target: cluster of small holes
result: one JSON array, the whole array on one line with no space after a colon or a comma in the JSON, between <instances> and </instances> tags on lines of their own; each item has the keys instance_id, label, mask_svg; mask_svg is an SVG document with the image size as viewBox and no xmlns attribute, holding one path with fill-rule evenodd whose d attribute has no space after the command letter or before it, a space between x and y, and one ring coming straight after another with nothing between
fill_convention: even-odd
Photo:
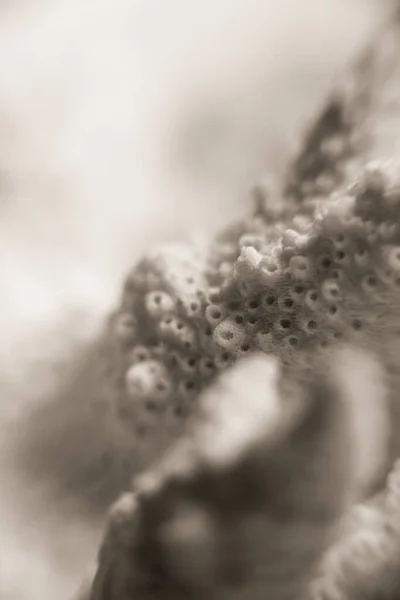
<instances>
[{"instance_id":1,"label":"cluster of small holes","mask_svg":"<svg viewBox=\"0 0 400 600\"><path fill-rule=\"evenodd\" d=\"M375 212L365 200L372 188L370 184L356 187L341 199L335 197L318 216L317 227L309 226L309 222L293 221L291 227L277 221L269 229L264 220L261 227L255 220L235 229L216 248L213 261L203 265L204 283L200 288L198 274L192 277L188 268L176 277L185 292L180 295L173 292L173 286L160 285L162 276L140 272L134 294L141 299L144 312L143 325L140 318L135 321L129 313L122 313L114 327L120 339L138 344L129 354L129 365L156 359L163 363L172 377L171 399L176 389L182 397L193 395L219 370L256 348L279 354L283 360L287 355L296 357L305 347L326 348L334 342L367 330L367 323L357 306L370 306L387 292L387 286L400 286L400 262L399 227L388 218L384 207ZM328 178L320 174L317 186L329 185ZM158 343L148 342L150 333ZM392 210L393 202L388 200L388 211ZM382 246L377 249L377 239Z\"/></svg>"},{"instance_id":2,"label":"cluster of small holes","mask_svg":"<svg viewBox=\"0 0 400 600\"><path fill-rule=\"evenodd\" d=\"M179 318L174 315L170 315L165 317L159 324L158 328L160 335L164 338L172 340L179 344L186 349L192 349L194 346L195 338L195 334L194 330Z\"/></svg>"}]
</instances>

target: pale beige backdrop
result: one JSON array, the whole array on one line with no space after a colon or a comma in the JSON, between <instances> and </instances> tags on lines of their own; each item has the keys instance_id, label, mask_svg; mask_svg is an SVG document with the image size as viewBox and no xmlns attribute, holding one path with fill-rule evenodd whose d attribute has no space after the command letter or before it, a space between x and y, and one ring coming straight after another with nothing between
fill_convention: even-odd
<instances>
[{"instance_id":1,"label":"pale beige backdrop","mask_svg":"<svg viewBox=\"0 0 400 600\"><path fill-rule=\"evenodd\" d=\"M335 75L360 48L382 12L385 1L362 0L70 0L22 1L0 4L0 439L4 440L28 404L38 402L55 382L51 365L68 353L78 341L91 336L116 297L124 272L149 245L169 238L186 237L189 230L209 233L226 220L241 213L248 184L267 168L280 173L288 156L295 150L299 133L316 110ZM70 598L97 546L99 527L67 507L44 502L41 489L28 489L18 473L10 472L5 442L1 451L0 530L0 600L50 600Z\"/></svg>"}]
</instances>

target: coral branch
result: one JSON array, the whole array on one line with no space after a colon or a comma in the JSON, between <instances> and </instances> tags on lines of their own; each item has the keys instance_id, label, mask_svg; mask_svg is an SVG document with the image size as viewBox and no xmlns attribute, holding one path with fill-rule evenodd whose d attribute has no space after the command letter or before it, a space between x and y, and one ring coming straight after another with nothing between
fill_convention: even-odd
<instances>
[{"instance_id":1,"label":"coral branch","mask_svg":"<svg viewBox=\"0 0 400 600\"><path fill-rule=\"evenodd\" d=\"M169 272L158 254L145 260L133 274L123 300L123 311L116 321L134 313L137 321L135 336L130 340L131 348L125 353L126 385L117 408L136 434L143 429L150 435L164 427L174 437L187 414L196 412L196 394L210 382L216 374L239 358L258 350L278 355L290 374L308 363L309 372L318 373L320 359L342 342L350 343L374 353L384 362L389 362L400 335L398 322L400 293L400 188L395 169L367 167L355 184L319 204L312 219L285 218L283 230L280 221L273 223L257 216L246 219L240 231L235 227L225 232L212 248L211 258L197 263L197 276L186 281L180 253L162 256L171 260ZM182 277L181 287L172 279L171 272ZM155 302L159 311L149 310L149 304ZM196 313L188 315L187 305ZM126 312L129 298L131 313Z\"/></svg>"},{"instance_id":2,"label":"coral branch","mask_svg":"<svg viewBox=\"0 0 400 600\"><path fill-rule=\"evenodd\" d=\"M171 441L178 439L164 460L136 483L136 495L129 492L113 510L90 600L119 600L123 598L232 598L321 599L391 598L398 581L400 547L398 473L394 471L385 490L381 486L395 458L400 456L400 403L398 397L400 333L400 171L397 161L400 117L400 31L397 13L334 93L325 112L308 135L304 149L290 169L281 193L256 187L253 212L220 234L208 248L176 245L157 250L145 257L127 278L120 306L110 322L109 336L116 341L114 357L121 389L111 409L127 435L134 455L144 454L149 465ZM381 369L373 381L378 419L385 413L391 432L372 442L378 460L367 470L360 463L360 443L353 438L351 411L341 409L355 402L338 374L334 385L331 381L332 366L337 363L340 348L349 344L371 360L366 378ZM371 503L347 516L347 502L368 502L372 490L378 490ZM262 351L269 357L242 358ZM358 403L357 421L365 419Z\"/></svg>"},{"instance_id":3,"label":"coral branch","mask_svg":"<svg viewBox=\"0 0 400 600\"><path fill-rule=\"evenodd\" d=\"M102 549L100 567L93 586L91 600L110 598L206 598L231 599L271 597L278 598L296 598L306 584L322 552L332 540L339 517L349 503L353 477L352 448L345 403L340 390L327 379L306 387L281 381L277 361L261 355L246 359L224 375L199 399L200 413L174 448L155 468L136 482L136 494L126 494L111 511L109 532Z\"/></svg>"}]
</instances>

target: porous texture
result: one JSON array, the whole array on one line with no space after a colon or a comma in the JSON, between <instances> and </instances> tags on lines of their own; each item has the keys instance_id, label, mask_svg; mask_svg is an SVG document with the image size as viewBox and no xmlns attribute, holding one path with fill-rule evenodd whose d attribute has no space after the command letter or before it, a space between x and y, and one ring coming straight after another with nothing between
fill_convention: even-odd
<instances>
[{"instance_id":1,"label":"porous texture","mask_svg":"<svg viewBox=\"0 0 400 600\"><path fill-rule=\"evenodd\" d=\"M197 394L216 374L243 356L259 350L279 356L289 374L307 366L315 375L321 359L340 343L351 343L375 353L382 361L400 335L398 319L400 295L400 229L397 220L400 215L400 189L396 166L373 166L368 165L354 184L318 204L313 219L285 218L285 229L263 216L250 216L244 223L225 232L213 247L208 259L170 251L147 258L130 277L124 294L122 310L116 319L117 335L121 335L121 324L135 317L135 330L128 339L123 328L121 342L125 386L118 402L118 411L126 426L131 427L135 436L164 427L174 432L189 413L196 412ZM190 277L186 271L186 261L191 261Z\"/></svg>"},{"instance_id":2,"label":"porous texture","mask_svg":"<svg viewBox=\"0 0 400 600\"><path fill-rule=\"evenodd\" d=\"M397 333L400 329L396 319L398 302L397 252L400 242L398 222L398 167L385 159L395 157L398 146L400 71L399 63L400 43L398 15L378 33L373 43L350 72L340 79L322 115L310 130L301 153L290 168L281 189L273 189L264 180L254 188L253 210L239 222L227 228L207 247L176 245L159 249L145 257L127 278L120 307L115 317L115 332L119 343L122 392L115 407L133 439L139 439L137 452L142 451L145 440L152 440L145 448L150 454L158 439L173 440L195 408L197 395L219 372L239 358L258 349L278 355L288 367L295 368L340 342L349 341L383 356L394 390L396 369L391 360L398 350ZM399 403L390 397L394 418Z\"/></svg>"},{"instance_id":3,"label":"porous texture","mask_svg":"<svg viewBox=\"0 0 400 600\"><path fill-rule=\"evenodd\" d=\"M372 598L394 600L400 588L398 462L385 483L385 479L399 453L400 403L398 398L400 333L400 165L394 160L398 155L400 34L397 14L332 96L328 108L307 137L304 150L292 166L281 190L269 190L262 184L256 188L253 212L227 229L208 247L169 247L149 255L128 275L120 308L111 321L122 390L114 405L114 411L139 452L142 438L149 440L149 461L158 455L152 440L183 438L160 465L136 483L138 496L124 496L126 510L113 512L92 591L92 599L209 597L254 600L261 598L324 600ZM338 409L346 393L337 381L332 385L328 375L342 345L349 345L373 356L386 372L387 406L391 430L388 440L381 440L382 460L378 469L368 472L361 484L357 478L357 451L347 430L351 419ZM282 385L259 378L249 369L247 394L233 376L245 356L261 351L278 359ZM258 397L264 397L271 411L251 420L251 410L259 404L251 397L253 386ZM220 380L233 382L225 390L212 380L236 363ZM349 514L345 504L350 498L360 505Z\"/></svg>"}]
</instances>

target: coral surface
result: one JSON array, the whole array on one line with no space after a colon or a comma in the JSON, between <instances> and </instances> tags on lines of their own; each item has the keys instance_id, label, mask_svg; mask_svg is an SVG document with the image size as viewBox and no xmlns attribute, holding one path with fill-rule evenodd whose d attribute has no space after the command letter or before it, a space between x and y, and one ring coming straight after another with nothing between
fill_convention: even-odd
<instances>
[{"instance_id":1,"label":"coral surface","mask_svg":"<svg viewBox=\"0 0 400 600\"><path fill-rule=\"evenodd\" d=\"M127 278L120 305L109 324L119 394L114 395L112 410L135 454L143 454L143 466L154 463L171 440L179 439L161 462L135 481L135 488L114 507L91 594L92 600L139 598L313 599L394 598L400 591L400 504L399 500L400 402L398 398L400 333L400 171L398 157L400 106L400 28L396 14L350 73L340 81L323 114L311 130L283 185L276 190L263 182L254 189L252 211L224 231L209 245L171 245L148 254ZM352 418L342 369L335 367L348 346L370 356L384 371L379 403L389 422L387 437L380 440L377 461L368 469L359 462L360 444L352 434L355 421L363 421L362 409Z\"/></svg>"}]
</instances>

